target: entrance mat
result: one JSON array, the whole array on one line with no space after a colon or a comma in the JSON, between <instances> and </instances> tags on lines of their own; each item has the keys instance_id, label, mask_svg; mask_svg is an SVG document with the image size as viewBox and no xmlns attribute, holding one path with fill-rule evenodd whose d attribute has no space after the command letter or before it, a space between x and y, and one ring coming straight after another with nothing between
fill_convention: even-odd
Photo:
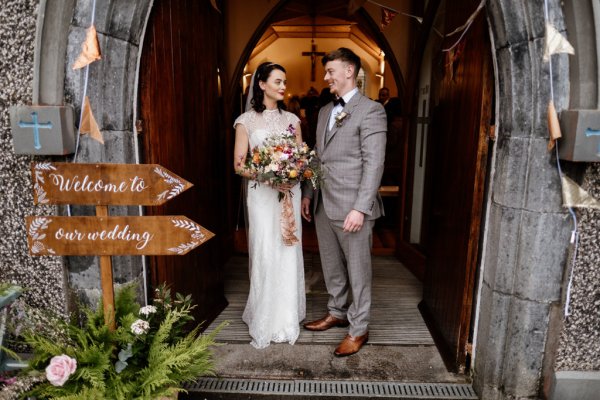
<instances>
[{"instance_id":1,"label":"entrance mat","mask_svg":"<svg viewBox=\"0 0 600 400\"><path fill-rule=\"evenodd\" d=\"M422 286L418 279L407 270L395 257L375 256L372 258L373 272L371 320L369 327L369 343L375 345L434 345L433 340L417 307L422 298ZM251 339L248 333L248 328L242 320L242 314L246 303L249 290L248 265L248 258L244 256L232 256L225 267L226 278L225 292L229 305L207 329L209 333L224 320L231 323L217 335L217 341L231 343L249 343ZM326 314L328 297L322 275L320 262L318 254L304 253L306 292L306 321L321 318ZM347 329L336 328L323 332L313 332L301 329L297 343L308 344L338 344L345 336Z\"/></svg>"}]
</instances>

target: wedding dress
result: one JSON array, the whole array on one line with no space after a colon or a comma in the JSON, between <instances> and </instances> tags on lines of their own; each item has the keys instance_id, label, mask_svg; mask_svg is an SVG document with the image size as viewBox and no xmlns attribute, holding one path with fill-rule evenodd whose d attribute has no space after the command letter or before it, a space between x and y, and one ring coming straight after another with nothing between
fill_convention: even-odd
<instances>
[{"instance_id":1,"label":"wedding dress","mask_svg":"<svg viewBox=\"0 0 600 400\"><path fill-rule=\"evenodd\" d=\"M282 204L278 199L278 191L265 184L258 184L254 181L248 181L247 193L248 235L248 245L250 264L250 289L247 303L243 315L243 320L248 326L252 340L251 345L257 348L265 348L272 342L288 342L293 345L299 336L299 324L305 317L304 267L301 242L291 246L283 245L280 222L280 217ZM250 148L263 145L265 139L274 135L281 135L290 124L297 127L299 119L292 113L276 110L266 110L261 113L251 110L236 119L234 127L241 123L248 132ZM296 237L302 239L300 214L301 204L301 191L299 183L292 188L292 199L297 230Z\"/></svg>"}]
</instances>

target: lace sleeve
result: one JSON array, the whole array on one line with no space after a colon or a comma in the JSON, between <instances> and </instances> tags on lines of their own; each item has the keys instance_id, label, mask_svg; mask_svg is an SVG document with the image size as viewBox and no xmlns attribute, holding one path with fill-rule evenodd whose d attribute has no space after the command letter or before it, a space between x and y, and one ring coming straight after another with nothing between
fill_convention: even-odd
<instances>
[{"instance_id":1,"label":"lace sleeve","mask_svg":"<svg viewBox=\"0 0 600 400\"><path fill-rule=\"evenodd\" d=\"M233 128L236 129L238 124L240 124L247 128L245 129L248 130L248 113L244 113L242 114L236 118L235 122L234 120Z\"/></svg>"},{"instance_id":2,"label":"lace sleeve","mask_svg":"<svg viewBox=\"0 0 600 400\"><path fill-rule=\"evenodd\" d=\"M294 114L290 112L287 112L286 114L287 116L288 124L292 124L295 128L300 123L300 119Z\"/></svg>"}]
</instances>

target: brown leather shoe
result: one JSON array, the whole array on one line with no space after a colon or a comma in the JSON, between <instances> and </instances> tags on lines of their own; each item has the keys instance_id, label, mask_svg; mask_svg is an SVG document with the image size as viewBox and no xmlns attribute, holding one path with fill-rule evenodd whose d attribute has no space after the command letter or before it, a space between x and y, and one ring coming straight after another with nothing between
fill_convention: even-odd
<instances>
[{"instance_id":1,"label":"brown leather shoe","mask_svg":"<svg viewBox=\"0 0 600 400\"><path fill-rule=\"evenodd\" d=\"M357 353L368 340L368 332L361 336L354 337L348 334L335 350L334 355L338 357L343 357L351 355Z\"/></svg>"},{"instance_id":2,"label":"brown leather shoe","mask_svg":"<svg viewBox=\"0 0 600 400\"><path fill-rule=\"evenodd\" d=\"M329 329L333 327L345 327L349 326L349 321L344 319L339 319L335 317L328 313L324 318L310 322L306 323L303 325L305 329L313 331L324 331Z\"/></svg>"}]
</instances>

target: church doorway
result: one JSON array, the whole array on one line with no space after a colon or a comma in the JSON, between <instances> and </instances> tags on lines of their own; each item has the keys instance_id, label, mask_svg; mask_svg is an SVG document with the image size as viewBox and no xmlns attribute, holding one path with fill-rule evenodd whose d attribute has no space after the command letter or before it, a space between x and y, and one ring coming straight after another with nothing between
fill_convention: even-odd
<instances>
[{"instance_id":1,"label":"church doorway","mask_svg":"<svg viewBox=\"0 0 600 400\"><path fill-rule=\"evenodd\" d=\"M144 162L160 164L196 185L168 205L147 210L159 214L185 214L217 234L216 238L185 257L155 257L150 259L151 282L171 282L176 290L191 293L200 305L198 320L224 319L228 314L221 312L243 304L243 299L234 303L232 293L243 296L243 281L238 292L230 283L245 279L244 238L234 226L244 227L239 204L239 181L232 172L233 121L242 110L244 90L253 69L265 59L276 60L288 69L288 93L302 99L324 87L322 68L315 55L342 46L353 48L366 61L362 89L368 97L376 98L381 87L386 86L402 106L392 136L388 136L385 173L381 188L388 215L377 224L374 245L375 264L381 279L380 312L382 340L392 331L386 319L396 312L406 342L380 343L384 346L414 346L435 349L434 339L451 371L465 372L471 323L480 227L484 198L494 80L485 20L481 14L450 57L439 51L455 40L434 41L436 28L461 25L476 8L473 1L465 0L443 12L445 1L413 2L407 11L426 16L420 29L407 29L409 49L401 54L389 43L364 8L348 18L348 1L280 1L266 14L233 68L230 80L224 74L225 44L225 24L242 23L225 19L208 2L163 0L155 1L147 28L140 66L139 95ZM324 312L323 287L318 278L319 261L316 240L309 225L304 226L309 292L315 294L315 312ZM236 333L238 342L248 344L242 324ZM410 308L411 316L402 312L404 305ZM323 337L327 345L338 338ZM310 124L304 137L310 142ZM321 339L307 338L312 345Z\"/></svg>"}]
</instances>

